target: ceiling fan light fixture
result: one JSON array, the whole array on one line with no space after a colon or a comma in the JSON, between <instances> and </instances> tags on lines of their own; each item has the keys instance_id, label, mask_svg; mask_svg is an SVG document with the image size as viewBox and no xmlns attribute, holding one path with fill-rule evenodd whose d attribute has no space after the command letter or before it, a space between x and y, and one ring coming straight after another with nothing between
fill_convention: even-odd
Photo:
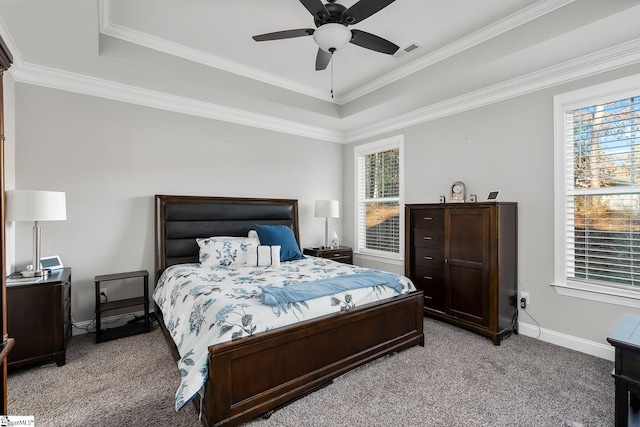
<instances>
[{"instance_id":1,"label":"ceiling fan light fixture","mask_svg":"<svg viewBox=\"0 0 640 427\"><path fill-rule=\"evenodd\" d=\"M322 50L332 53L332 51L338 50L345 46L352 38L352 34L350 30L342 24L336 23L327 23L317 28L313 34L314 40Z\"/></svg>"}]
</instances>

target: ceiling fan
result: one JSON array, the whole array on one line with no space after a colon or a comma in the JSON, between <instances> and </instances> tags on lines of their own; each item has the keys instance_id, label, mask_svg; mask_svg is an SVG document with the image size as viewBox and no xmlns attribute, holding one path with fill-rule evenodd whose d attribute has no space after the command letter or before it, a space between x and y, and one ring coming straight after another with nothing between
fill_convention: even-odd
<instances>
[{"instance_id":1,"label":"ceiling fan","mask_svg":"<svg viewBox=\"0 0 640 427\"><path fill-rule=\"evenodd\" d=\"M324 70L331 60L333 53L344 46L348 42L378 52L392 55L400 48L396 44L373 34L355 29L349 30L347 26L358 23L371 16L395 1L396 0L360 0L349 8L337 3L336 0L328 0L328 4L324 4L319 0L299 0L303 5L314 17L316 29L310 28L280 31L253 36L254 41L266 41L308 36L312 36L319 47L316 59L316 70Z\"/></svg>"}]
</instances>

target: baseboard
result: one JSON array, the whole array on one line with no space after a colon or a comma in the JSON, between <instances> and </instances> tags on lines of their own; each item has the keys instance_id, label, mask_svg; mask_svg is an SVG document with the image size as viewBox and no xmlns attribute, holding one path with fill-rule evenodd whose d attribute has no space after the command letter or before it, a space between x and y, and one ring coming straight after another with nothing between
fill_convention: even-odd
<instances>
[{"instance_id":1,"label":"baseboard","mask_svg":"<svg viewBox=\"0 0 640 427\"><path fill-rule=\"evenodd\" d=\"M144 311L138 311L136 312L106 317L102 317L101 324L106 327L116 327L125 325L130 320L134 317L139 317L144 316ZM94 319L85 321L77 322L73 322L72 334L73 336L85 334L90 333L86 330L90 327L95 331L95 320Z\"/></svg>"},{"instance_id":2,"label":"baseboard","mask_svg":"<svg viewBox=\"0 0 640 427\"><path fill-rule=\"evenodd\" d=\"M518 330L519 334L537 339L577 351L612 361L615 359L615 351L613 346L607 345L592 341L587 340L544 328L522 322L518 322ZM144 310L139 312L131 313L124 315L119 315L102 318L102 324L111 327L115 327L124 325L134 316L144 316ZM80 335L88 333L87 328L93 324L95 320L87 320L89 321L74 322L73 335Z\"/></svg>"},{"instance_id":3,"label":"baseboard","mask_svg":"<svg viewBox=\"0 0 640 427\"><path fill-rule=\"evenodd\" d=\"M574 350L608 360L614 361L615 355L615 351L613 346L591 341L550 330L526 323L518 322L518 330L520 334Z\"/></svg>"}]
</instances>

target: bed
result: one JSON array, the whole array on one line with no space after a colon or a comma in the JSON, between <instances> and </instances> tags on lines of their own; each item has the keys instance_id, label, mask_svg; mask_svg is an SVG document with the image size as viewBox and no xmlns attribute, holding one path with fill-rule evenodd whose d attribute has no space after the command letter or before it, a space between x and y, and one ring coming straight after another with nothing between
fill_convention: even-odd
<instances>
[{"instance_id":1,"label":"bed","mask_svg":"<svg viewBox=\"0 0 640 427\"><path fill-rule=\"evenodd\" d=\"M206 380L200 394L191 400L199 411L204 426L235 426L265 414L326 384L335 378L357 367L394 352L417 345L424 345L422 298L422 291L413 291L401 295L312 319L304 320L299 323L208 346ZM258 224L289 227L299 243L298 200L155 195L156 220L155 277L157 284L165 271L199 262L199 246L195 239L216 236L245 236ZM158 323L176 362L181 358L171 333L165 324L165 313L156 305Z\"/></svg>"}]
</instances>

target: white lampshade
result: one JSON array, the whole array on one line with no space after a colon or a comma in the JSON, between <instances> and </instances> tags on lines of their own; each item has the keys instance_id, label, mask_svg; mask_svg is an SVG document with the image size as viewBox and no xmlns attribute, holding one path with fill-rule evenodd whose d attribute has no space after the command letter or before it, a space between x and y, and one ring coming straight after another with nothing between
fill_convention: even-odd
<instances>
[{"instance_id":1,"label":"white lampshade","mask_svg":"<svg viewBox=\"0 0 640 427\"><path fill-rule=\"evenodd\" d=\"M11 221L34 221L33 234L34 241L33 250L33 261L32 268L22 272L22 275L26 277L35 277L46 276L49 270L43 270L40 263L41 233L39 223L41 221L45 221L66 220L66 196L64 192L20 190L11 190L6 192L6 220Z\"/></svg>"},{"instance_id":2,"label":"white lampshade","mask_svg":"<svg viewBox=\"0 0 640 427\"><path fill-rule=\"evenodd\" d=\"M339 202L336 200L319 200L315 202L315 217L334 218L339 217Z\"/></svg>"},{"instance_id":3,"label":"white lampshade","mask_svg":"<svg viewBox=\"0 0 640 427\"><path fill-rule=\"evenodd\" d=\"M43 221L66 220L66 196L64 192L44 191L18 190L11 190L6 192L6 220L13 221Z\"/></svg>"},{"instance_id":4,"label":"white lampshade","mask_svg":"<svg viewBox=\"0 0 640 427\"><path fill-rule=\"evenodd\" d=\"M314 40L322 50L331 53L331 50L338 50L345 46L352 38L352 33L346 26L336 23L327 23L317 28L313 34Z\"/></svg>"}]
</instances>

